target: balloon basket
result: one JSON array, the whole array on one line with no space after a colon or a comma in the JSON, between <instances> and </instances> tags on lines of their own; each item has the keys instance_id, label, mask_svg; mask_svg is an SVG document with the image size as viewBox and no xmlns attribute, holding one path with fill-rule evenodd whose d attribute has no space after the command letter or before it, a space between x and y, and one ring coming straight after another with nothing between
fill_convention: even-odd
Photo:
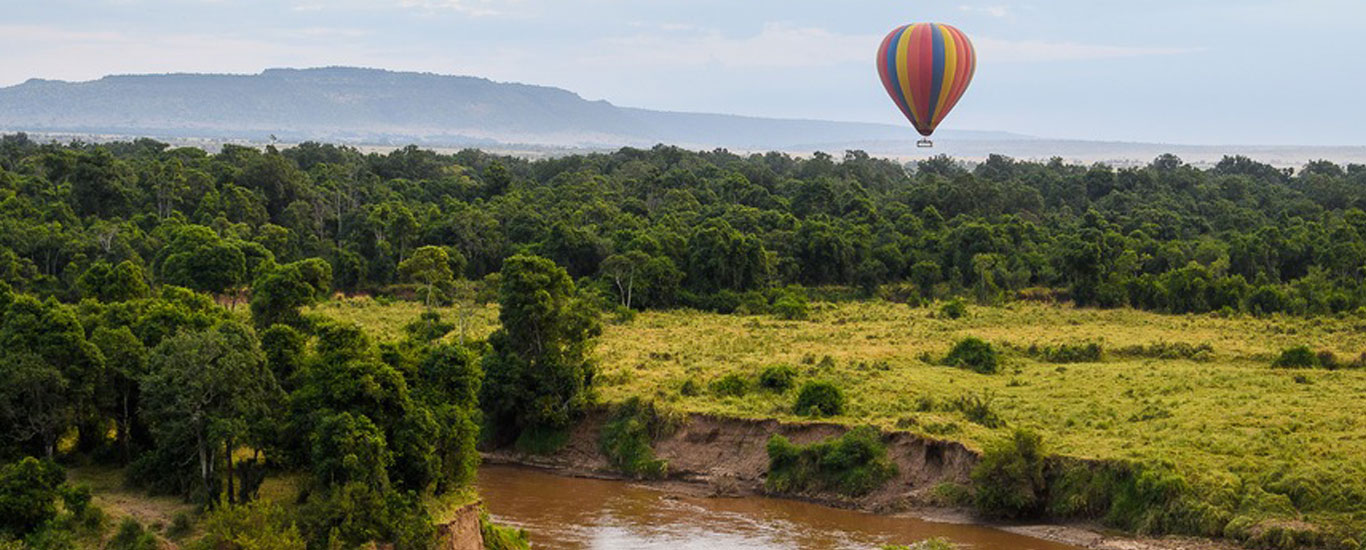
<instances>
[{"instance_id":1,"label":"balloon basket","mask_svg":"<svg viewBox=\"0 0 1366 550\"><path fill-rule=\"evenodd\" d=\"M922 139L916 142L916 146L919 148L931 148L934 146L932 141L928 139Z\"/></svg>"}]
</instances>

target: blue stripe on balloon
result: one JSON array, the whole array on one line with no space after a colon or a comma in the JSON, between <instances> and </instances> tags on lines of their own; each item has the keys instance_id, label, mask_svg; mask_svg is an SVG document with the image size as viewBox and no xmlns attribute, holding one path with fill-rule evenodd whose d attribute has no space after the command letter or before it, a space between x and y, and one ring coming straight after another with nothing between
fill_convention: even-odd
<instances>
[{"instance_id":1,"label":"blue stripe on balloon","mask_svg":"<svg viewBox=\"0 0 1366 550\"><path fill-rule=\"evenodd\" d=\"M935 109L942 91L945 68L946 56L944 40L938 24L931 24L930 28L933 41L933 49L932 92L929 99L928 119L926 124L932 124L935 119Z\"/></svg>"},{"instance_id":2,"label":"blue stripe on balloon","mask_svg":"<svg viewBox=\"0 0 1366 550\"><path fill-rule=\"evenodd\" d=\"M908 100L903 93L896 62L900 42L904 34L910 31L912 25L906 25L901 28L890 43L886 53L886 58L883 62L887 68L890 81L894 88L895 92L892 96L900 108L912 119L912 123L915 123L914 111L909 107Z\"/></svg>"}]
</instances>

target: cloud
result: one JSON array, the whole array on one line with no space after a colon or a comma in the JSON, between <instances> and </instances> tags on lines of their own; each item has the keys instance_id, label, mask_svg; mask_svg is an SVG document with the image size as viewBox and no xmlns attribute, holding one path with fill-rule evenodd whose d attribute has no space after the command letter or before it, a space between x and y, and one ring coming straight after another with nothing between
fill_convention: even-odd
<instances>
[{"instance_id":1,"label":"cloud","mask_svg":"<svg viewBox=\"0 0 1366 550\"><path fill-rule=\"evenodd\" d=\"M1186 54L1201 51L1200 48L1147 47L1116 46L1078 43L1074 42L1051 42L1036 40L1026 40L1022 41L982 38L972 40L982 63L1011 63L1034 62L1074 61L1141 57Z\"/></svg>"},{"instance_id":2,"label":"cloud","mask_svg":"<svg viewBox=\"0 0 1366 550\"><path fill-rule=\"evenodd\" d=\"M869 60L881 37L872 35L844 35L813 27L801 27L780 23L768 23L756 35L745 37L731 37L714 30L700 30L690 34L682 32L687 28L678 26L667 29L674 32L645 34L602 39L594 43L590 51L580 56L580 61L590 65L677 66L717 65L735 68L779 67L784 68L822 66Z\"/></svg>"},{"instance_id":3,"label":"cloud","mask_svg":"<svg viewBox=\"0 0 1366 550\"><path fill-rule=\"evenodd\" d=\"M990 6L981 6L963 5L959 7L960 11L975 14L979 14L997 18L1003 18L1010 15L1009 9L1005 6L998 5Z\"/></svg>"},{"instance_id":4,"label":"cloud","mask_svg":"<svg viewBox=\"0 0 1366 550\"><path fill-rule=\"evenodd\" d=\"M504 9L507 4L515 3L515 0L397 0L398 5L405 8L413 8L431 12L449 11L474 17L478 17L502 15L506 13Z\"/></svg>"},{"instance_id":5,"label":"cloud","mask_svg":"<svg viewBox=\"0 0 1366 550\"><path fill-rule=\"evenodd\" d=\"M730 68L787 68L816 67L869 62L882 36L841 34L814 27L803 27L771 22L755 35L744 37L727 36L716 30L660 32L602 39L591 44L588 50L577 57L580 62L594 67L603 66L679 67L712 65ZM1111 59L1184 54L1201 50L1197 48L1122 46L1036 40L1006 40L983 37L972 40L984 63L1028 63Z\"/></svg>"}]
</instances>

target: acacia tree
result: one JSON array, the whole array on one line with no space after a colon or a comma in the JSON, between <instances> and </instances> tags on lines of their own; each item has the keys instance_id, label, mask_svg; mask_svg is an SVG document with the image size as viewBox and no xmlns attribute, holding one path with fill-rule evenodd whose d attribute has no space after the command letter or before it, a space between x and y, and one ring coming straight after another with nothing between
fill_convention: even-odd
<instances>
[{"instance_id":1,"label":"acacia tree","mask_svg":"<svg viewBox=\"0 0 1366 550\"><path fill-rule=\"evenodd\" d=\"M501 274L500 313L501 327L489 337L492 350L484 359L485 382L481 400L500 438L536 436L565 429L588 405L593 366L590 356L592 341L602 330L596 311L581 298L565 270L546 258L517 254L505 261Z\"/></svg>"}]
</instances>

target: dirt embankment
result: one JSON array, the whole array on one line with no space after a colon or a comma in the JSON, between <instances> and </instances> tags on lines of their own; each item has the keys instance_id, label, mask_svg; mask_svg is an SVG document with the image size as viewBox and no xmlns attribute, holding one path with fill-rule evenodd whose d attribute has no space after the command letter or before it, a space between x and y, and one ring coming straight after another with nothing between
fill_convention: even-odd
<instances>
[{"instance_id":1,"label":"dirt embankment","mask_svg":"<svg viewBox=\"0 0 1366 550\"><path fill-rule=\"evenodd\" d=\"M464 506L450 514L446 520L437 526L439 543L437 547L441 550L483 550L484 543L480 527L480 511L482 504L477 501Z\"/></svg>"},{"instance_id":2,"label":"dirt embankment","mask_svg":"<svg viewBox=\"0 0 1366 550\"><path fill-rule=\"evenodd\" d=\"M1238 547L1227 542L1185 537L1142 538L1113 533L1090 524L995 524L983 521L966 510L937 507L930 494L937 485L947 482L965 484L980 455L960 443L931 439L904 432L884 433L889 458L897 465L897 475L880 489L856 499L833 494L771 495L786 498L799 498L828 505L880 513L904 513L932 521L983 524L1030 536L1097 550L1232 550ZM843 435L850 427L820 422L784 423L773 420L740 419L690 413L675 432L654 442L655 456L668 462L668 479L648 482L653 486L675 492L705 496L768 495L763 486L769 463L766 445L772 435L782 435L797 444L807 444ZM600 438L608 413L598 409L574 427L564 448L550 456L529 455L506 449L484 454L485 462L538 467L573 476L613 479L623 479L600 450Z\"/></svg>"},{"instance_id":3,"label":"dirt embankment","mask_svg":"<svg viewBox=\"0 0 1366 550\"><path fill-rule=\"evenodd\" d=\"M827 423L784 423L773 420L734 419L702 414L691 414L671 434L654 442L655 455L668 463L668 483L686 483L692 491L716 495L765 494L763 486L769 463L766 446L771 436L781 435L798 444L807 444L842 435L849 427ZM977 454L959 443L934 440L902 432L894 432L886 435L888 456L897 466L897 476L872 494L856 499L830 494L809 494L802 497L828 504L880 512L898 511L926 504L929 491L942 482L968 483L970 471L977 459ZM503 450L485 454L486 461L538 466L573 475L612 478L620 477L600 450L599 438L608 414L597 410L574 428L565 447L551 456L534 456Z\"/></svg>"}]
</instances>

